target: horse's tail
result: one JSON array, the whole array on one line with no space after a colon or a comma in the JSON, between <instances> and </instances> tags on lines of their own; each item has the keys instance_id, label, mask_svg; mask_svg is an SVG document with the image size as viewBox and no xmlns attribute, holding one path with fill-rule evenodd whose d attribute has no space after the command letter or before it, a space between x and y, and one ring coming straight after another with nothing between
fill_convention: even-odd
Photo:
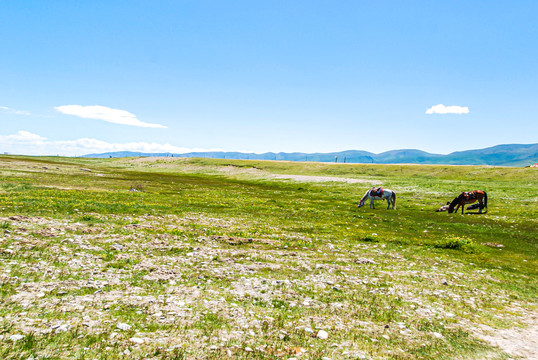
<instances>
[{"instance_id":1,"label":"horse's tail","mask_svg":"<svg viewBox=\"0 0 538 360\"><path fill-rule=\"evenodd\" d=\"M394 210L396 206L395 204L396 200L396 196L395 192L392 192L391 198L392 200L392 207Z\"/></svg>"}]
</instances>

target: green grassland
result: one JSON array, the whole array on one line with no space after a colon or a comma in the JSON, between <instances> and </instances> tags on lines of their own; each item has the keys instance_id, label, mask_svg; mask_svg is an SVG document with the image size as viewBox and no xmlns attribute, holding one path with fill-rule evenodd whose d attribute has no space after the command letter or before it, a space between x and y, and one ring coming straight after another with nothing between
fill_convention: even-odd
<instances>
[{"instance_id":1,"label":"green grassland","mask_svg":"<svg viewBox=\"0 0 538 360\"><path fill-rule=\"evenodd\" d=\"M374 165L166 158L81 159L77 158L0 156L0 353L4 359L111 359L134 358L173 359L351 359L508 359L510 355L480 339L482 334L499 329L525 328L529 316L536 313L538 286L538 172L531 168L424 165ZM488 212L478 215L435 213L436 209L462 191L481 189L488 192ZM376 209L356 208L361 195L375 183L397 192L396 210L386 210L386 203L377 202ZM355 179L359 183L286 179L285 175Z\"/></svg>"}]
</instances>

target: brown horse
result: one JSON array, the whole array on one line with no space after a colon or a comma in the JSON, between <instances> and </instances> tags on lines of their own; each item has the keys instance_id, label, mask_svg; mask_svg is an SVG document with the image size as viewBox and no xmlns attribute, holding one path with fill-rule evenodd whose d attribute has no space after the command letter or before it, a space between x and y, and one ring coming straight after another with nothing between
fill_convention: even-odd
<instances>
[{"instance_id":1,"label":"brown horse","mask_svg":"<svg viewBox=\"0 0 538 360\"><path fill-rule=\"evenodd\" d=\"M463 192L454 199L450 204L448 209L448 213L457 212L461 205L462 211L462 215L464 212L464 206L467 204L471 204L478 201L479 213L482 213L482 211L485 207L487 210L487 192L480 190L477 190L469 192Z\"/></svg>"}]
</instances>

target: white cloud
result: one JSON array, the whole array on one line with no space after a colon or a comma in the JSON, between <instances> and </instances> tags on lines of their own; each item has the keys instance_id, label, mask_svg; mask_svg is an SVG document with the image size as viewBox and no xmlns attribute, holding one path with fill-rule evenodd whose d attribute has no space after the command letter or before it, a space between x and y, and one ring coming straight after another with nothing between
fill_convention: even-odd
<instances>
[{"instance_id":1,"label":"white cloud","mask_svg":"<svg viewBox=\"0 0 538 360\"><path fill-rule=\"evenodd\" d=\"M125 110L114 109L104 106L95 105L91 106L73 105L62 105L54 108L58 111L65 114L72 115L84 118L97 119L118 124L143 127L162 128L167 128L164 125L147 123L138 120L135 115Z\"/></svg>"},{"instance_id":2,"label":"white cloud","mask_svg":"<svg viewBox=\"0 0 538 360\"><path fill-rule=\"evenodd\" d=\"M465 114L469 113L469 109L468 107L456 106L457 105L450 106L446 106L442 104L438 104L426 110L426 114Z\"/></svg>"},{"instance_id":3,"label":"white cloud","mask_svg":"<svg viewBox=\"0 0 538 360\"><path fill-rule=\"evenodd\" d=\"M14 142L22 142L20 143L29 142L37 142L46 140L47 139L36 134L33 134L27 131L18 131L17 134L4 136L0 135L0 140L11 143Z\"/></svg>"},{"instance_id":4,"label":"white cloud","mask_svg":"<svg viewBox=\"0 0 538 360\"><path fill-rule=\"evenodd\" d=\"M0 109L4 110L5 112L9 114L22 115L31 115L31 113L27 111L23 110L20 110L12 109L8 107L4 106L0 106Z\"/></svg>"},{"instance_id":5,"label":"white cloud","mask_svg":"<svg viewBox=\"0 0 538 360\"><path fill-rule=\"evenodd\" d=\"M52 141L42 136L25 131L20 131L16 134L10 135L0 135L0 154L5 152L14 154L35 155L56 155L71 156L84 155L92 153L99 153L121 151L146 152L149 153L182 153L212 151L223 151L220 149L213 149L191 148L180 147L166 143L166 144L142 142L116 143L110 143L96 139L88 138L83 138L74 140Z\"/></svg>"}]
</instances>

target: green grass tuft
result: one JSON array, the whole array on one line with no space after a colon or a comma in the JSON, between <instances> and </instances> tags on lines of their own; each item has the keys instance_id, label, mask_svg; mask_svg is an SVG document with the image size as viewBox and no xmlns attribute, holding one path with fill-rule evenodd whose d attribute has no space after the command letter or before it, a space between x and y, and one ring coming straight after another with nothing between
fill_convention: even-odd
<instances>
[{"instance_id":1,"label":"green grass tuft","mask_svg":"<svg viewBox=\"0 0 538 360\"><path fill-rule=\"evenodd\" d=\"M459 250L468 253L476 253L480 252L480 246L470 239L465 237L455 236L449 236L440 240L439 240L434 243L434 247L444 249L448 249Z\"/></svg>"}]
</instances>

